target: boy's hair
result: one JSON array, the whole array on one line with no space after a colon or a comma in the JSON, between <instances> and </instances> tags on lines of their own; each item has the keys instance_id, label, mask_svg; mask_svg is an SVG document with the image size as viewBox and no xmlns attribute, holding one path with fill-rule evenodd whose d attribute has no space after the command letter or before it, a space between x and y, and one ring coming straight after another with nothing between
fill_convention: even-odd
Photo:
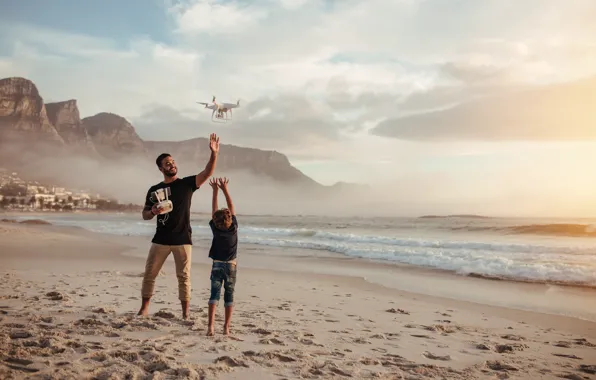
<instances>
[{"instance_id":1,"label":"boy's hair","mask_svg":"<svg viewBox=\"0 0 596 380\"><path fill-rule=\"evenodd\" d=\"M224 209L217 210L213 215L213 220L216 227L223 230L229 229L232 224L232 215L230 210L226 208L222 208Z\"/></svg>"}]
</instances>

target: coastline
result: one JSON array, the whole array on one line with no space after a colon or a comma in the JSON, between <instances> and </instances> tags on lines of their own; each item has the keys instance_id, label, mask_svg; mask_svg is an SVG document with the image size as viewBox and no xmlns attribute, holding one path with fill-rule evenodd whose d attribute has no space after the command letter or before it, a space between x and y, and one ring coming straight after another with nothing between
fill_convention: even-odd
<instances>
[{"instance_id":1,"label":"coastline","mask_svg":"<svg viewBox=\"0 0 596 380\"><path fill-rule=\"evenodd\" d=\"M575 318L586 321L596 322L596 288L582 284L558 283L554 281L536 281L517 278L480 275L473 273L460 273L456 271L401 263L378 259L351 257L331 252L320 252L292 247L280 247L243 243L242 248L244 258L250 258L242 263L245 268L292 273L343 276L361 280L371 284L409 293L419 296L426 296L489 306ZM148 244L150 236L121 236L108 233L92 232L83 230L87 233L127 244L133 244L137 247ZM206 254L210 240L195 239L193 264L211 265ZM147 250L138 248L123 252L123 257L145 260ZM55 228L68 230L73 227L56 225ZM34 218L23 220L27 223L37 224ZM0 220L11 220L14 214Z\"/></svg>"},{"instance_id":2,"label":"coastline","mask_svg":"<svg viewBox=\"0 0 596 380\"><path fill-rule=\"evenodd\" d=\"M246 250L240 262L236 309L232 324L233 336L228 338L220 336L223 308L218 309L216 337L204 337L210 268L201 244L193 248L193 296L190 321L181 321L172 258L167 260L157 281L157 292L147 318L134 317L139 305L140 281L149 242L144 238L98 234L78 228L1 222L0 227L0 245L3 278L1 306L2 360L0 375L7 379L52 374L60 378L114 378L155 376L226 379L323 378L422 378L473 379L493 376L513 378L559 378L563 376L590 376L596 368L596 323L573 318L487 305L397 290L348 273L357 269L378 271L382 265L334 258L285 257L269 267L268 252ZM310 268L317 262L320 268L340 268L339 273L304 273L300 265ZM439 274L412 273L421 281L433 282ZM520 293L530 289L511 284ZM461 281L463 277L448 276L450 281Z\"/></svg>"}]
</instances>

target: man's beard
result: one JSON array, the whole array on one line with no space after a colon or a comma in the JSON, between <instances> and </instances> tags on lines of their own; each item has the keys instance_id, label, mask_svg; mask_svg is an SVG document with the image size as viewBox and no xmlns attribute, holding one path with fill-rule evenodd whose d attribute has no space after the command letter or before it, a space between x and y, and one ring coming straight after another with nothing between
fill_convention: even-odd
<instances>
[{"instance_id":1,"label":"man's beard","mask_svg":"<svg viewBox=\"0 0 596 380\"><path fill-rule=\"evenodd\" d=\"M173 177L176 176L177 172L177 169L175 169L171 171L165 171L164 174L169 177Z\"/></svg>"}]
</instances>

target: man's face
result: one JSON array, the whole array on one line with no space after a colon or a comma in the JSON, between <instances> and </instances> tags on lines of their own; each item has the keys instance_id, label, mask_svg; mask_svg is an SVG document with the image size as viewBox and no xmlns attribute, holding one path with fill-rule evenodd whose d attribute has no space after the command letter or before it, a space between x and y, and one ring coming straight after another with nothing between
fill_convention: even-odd
<instances>
[{"instance_id":1,"label":"man's face","mask_svg":"<svg viewBox=\"0 0 596 380\"><path fill-rule=\"evenodd\" d=\"M174 160L170 155L162 160L162 162L160 170L163 174L169 177L175 177L177 173L177 169L176 164Z\"/></svg>"}]
</instances>

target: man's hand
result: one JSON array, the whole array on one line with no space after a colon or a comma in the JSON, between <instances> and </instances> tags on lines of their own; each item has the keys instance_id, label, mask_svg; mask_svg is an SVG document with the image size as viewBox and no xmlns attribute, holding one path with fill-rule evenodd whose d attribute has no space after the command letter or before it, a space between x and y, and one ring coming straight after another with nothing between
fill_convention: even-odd
<instances>
[{"instance_id":1,"label":"man's hand","mask_svg":"<svg viewBox=\"0 0 596 380\"><path fill-rule=\"evenodd\" d=\"M158 204L154 204L151 209L151 210L154 215L158 215L162 210L162 207L158 206Z\"/></svg>"},{"instance_id":2,"label":"man's hand","mask_svg":"<svg viewBox=\"0 0 596 380\"><path fill-rule=\"evenodd\" d=\"M229 182L229 180L225 177L223 178L219 178L218 181L218 185L222 190L223 191L227 191L227 186Z\"/></svg>"},{"instance_id":3,"label":"man's hand","mask_svg":"<svg viewBox=\"0 0 596 380\"><path fill-rule=\"evenodd\" d=\"M209 180L209 184L215 192L216 191L218 190L218 184L217 180L213 177Z\"/></svg>"},{"instance_id":4,"label":"man's hand","mask_svg":"<svg viewBox=\"0 0 596 380\"><path fill-rule=\"evenodd\" d=\"M214 133L213 132L210 136L210 142L209 146L211 151L215 153L218 153L219 149L219 137Z\"/></svg>"},{"instance_id":5,"label":"man's hand","mask_svg":"<svg viewBox=\"0 0 596 380\"><path fill-rule=\"evenodd\" d=\"M158 204L154 204L150 209L148 206L143 209L142 215L144 220L149 220L153 219L156 215L158 215L161 210L162 209L156 205Z\"/></svg>"}]
</instances>

